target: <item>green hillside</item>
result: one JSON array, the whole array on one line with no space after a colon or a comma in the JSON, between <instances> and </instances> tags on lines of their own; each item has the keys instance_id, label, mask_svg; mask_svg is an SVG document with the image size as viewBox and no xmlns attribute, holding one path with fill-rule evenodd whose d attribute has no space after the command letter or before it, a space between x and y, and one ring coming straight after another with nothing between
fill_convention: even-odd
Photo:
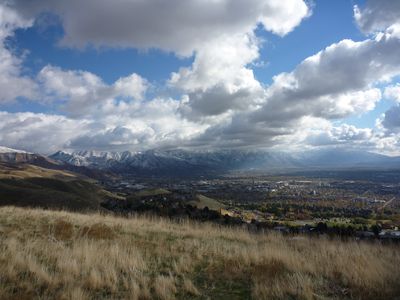
<instances>
[{"instance_id":1,"label":"green hillside","mask_svg":"<svg viewBox=\"0 0 400 300\"><path fill-rule=\"evenodd\" d=\"M197 195L195 200L188 202L192 205L198 208L199 209L203 209L206 207L207 207L211 210L219 211L220 209L225 207L225 205L224 205L218 201L212 198L207 197L203 195Z\"/></svg>"}]
</instances>

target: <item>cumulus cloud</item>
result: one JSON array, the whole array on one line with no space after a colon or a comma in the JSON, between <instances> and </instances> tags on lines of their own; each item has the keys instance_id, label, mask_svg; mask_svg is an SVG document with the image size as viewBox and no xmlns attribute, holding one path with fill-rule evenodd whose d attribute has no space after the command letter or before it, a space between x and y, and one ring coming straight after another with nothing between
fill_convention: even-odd
<instances>
[{"instance_id":1,"label":"cumulus cloud","mask_svg":"<svg viewBox=\"0 0 400 300\"><path fill-rule=\"evenodd\" d=\"M397 101L399 104L400 102L400 85L398 82L396 85L392 85L385 88L384 95L387 99L389 99Z\"/></svg>"},{"instance_id":2,"label":"cumulus cloud","mask_svg":"<svg viewBox=\"0 0 400 300\"><path fill-rule=\"evenodd\" d=\"M84 149L89 149L122 150L131 149L133 145L142 144L140 145L146 144L148 140L155 132L149 128L142 128L142 130L138 130L134 131L128 128L121 126L119 126L114 128L101 132L93 134L79 136L73 139L69 145L69 146L73 148Z\"/></svg>"},{"instance_id":3,"label":"cumulus cloud","mask_svg":"<svg viewBox=\"0 0 400 300\"><path fill-rule=\"evenodd\" d=\"M391 107L389 110L388 109L385 113L382 120L380 120L381 124L382 125L390 132L395 132L400 133L400 105L399 105Z\"/></svg>"},{"instance_id":4,"label":"cumulus cloud","mask_svg":"<svg viewBox=\"0 0 400 300\"><path fill-rule=\"evenodd\" d=\"M340 148L376 152L392 156L396 156L400 155L399 147L400 135L394 133L386 134L379 128L359 128L353 125L345 124L333 124L324 120L309 119L304 121L309 125L310 121L313 123L318 124L318 126L306 126L301 132L297 134L296 138L288 139L292 148L302 150L310 148L310 149L331 148Z\"/></svg>"},{"instance_id":5,"label":"cumulus cloud","mask_svg":"<svg viewBox=\"0 0 400 300\"><path fill-rule=\"evenodd\" d=\"M229 89L226 85L221 84L213 87L203 92L196 91L188 94L187 101L183 103L180 112L186 117L190 119L197 120L207 117L220 115L226 112L243 111L249 109L249 105L255 104L263 98L264 94L262 88L260 87L253 89L249 87L238 88L233 91Z\"/></svg>"},{"instance_id":6,"label":"cumulus cloud","mask_svg":"<svg viewBox=\"0 0 400 300\"><path fill-rule=\"evenodd\" d=\"M72 120L62 116L55 115L28 113L14 113L0 112L0 144L5 145L15 148L20 149L32 150L41 153L48 154L64 148L68 147L68 141L78 133L83 133L89 130L88 122L85 120Z\"/></svg>"},{"instance_id":7,"label":"cumulus cloud","mask_svg":"<svg viewBox=\"0 0 400 300\"><path fill-rule=\"evenodd\" d=\"M147 92L148 85L147 81L139 75L134 73L126 77L122 77L115 82L113 87L116 94L122 97L135 99L136 100L143 100L146 90Z\"/></svg>"},{"instance_id":8,"label":"cumulus cloud","mask_svg":"<svg viewBox=\"0 0 400 300\"><path fill-rule=\"evenodd\" d=\"M354 14L356 21L358 25L362 31L367 33L371 33L384 30L395 23L400 24L400 2L395 0L367 0L366 5L361 7L356 5L354 7Z\"/></svg>"},{"instance_id":9,"label":"cumulus cloud","mask_svg":"<svg viewBox=\"0 0 400 300\"><path fill-rule=\"evenodd\" d=\"M227 36L223 37L218 40L204 43L202 47L197 52L192 66L187 68L181 68L179 72L173 73L169 82L170 86L174 87L187 94L188 101L182 109L182 113L188 118L199 119L205 117L219 115L231 110L231 111L247 109L249 105L257 103L263 95L263 88L259 81L257 81L251 69L247 66L259 57L259 43L254 34L244 34L246 35Z\"/></svg>"},{"instance_id":10,"label":"cumulus cloud","mask_svg":"<svg viewBox=\"0 0 400 300\"><path fill-rule=\"evenodd\" d=\"M192 66L188 68L181 68L178 73L173 73L170 80L170 84L185 91L205 90L222 82L226 82L226 85L231 89L240 88L241 85L247 86L252 85L258 86L259 84L255 79L251 69L244 67L259 58L259 47L257 38L252 34L230 36L226 35L217 40L205 41L197 52Z\"/></svg>"},{"instance_id":11,"label":"cumulus cloud","mask_svg":"<svg viewBox=\"0 0 400 300\"><path fill-rule=\"evenodd\" d=\"M231 0L201 1L197 0L181 1L169 1L165 4L157 0L141 1L135 0L99 1L91 0L83 2L75 0L64 2L13 0L11 6L26 17L33 17L43 12L51 12L59 17L65 33L61 44L72 47L98 46L115 47L131 47L141 49L157 48L184 56L194 55L194 62L191 67L182 69L172 74L169 85L186 93L187 102L181 111L186 117L194 119L221 114L230 111L244 108L255 103L263 91L260 84L254 77L253 71L245 66L256 60L259 54L259 43L253 31L260 25L266 30L282 36L287 34L312 12L304 0L252 0L245 2ZM85 90L80 88L77 94L70 98L71 107L75 106L74 102L81 102L78 98L96 99L98 95L93 95L98 89ZM79 112L85 111L87 105L79 106ZM107 93L103 89L101 98L108 97ZM122 88L123 81L114 84ZM216 109L210 109L209 105L214 105ZM83 72L77 76L85 77ZM113 20L111 23L104 20Z\"/></svg>"},{"instance_id":12,"label":"cumulus cloud","mask_svg":"<svg viewBox=\"0 0 400 300\"><path fill-rule=\"evenodd\" d=\"M337 126L332 126L331 123L328 127L323 130L319 129L313 129L309 131L306 137L304 142L309 145L314 146L333 146L344 145L347 147L353 147L356 145L360 149L360 144L364 146L368 145L372 145L371 140L374 135L373 130L369 128L358 128L352 125L344 124Z\"/></svg>"},{"instance_id":13,"label":"cumulus cloud","mask_svg":"<svg viewBox=\"0 0 400 300\"><path fill-rule=\"evenodd\" d=\"M90 45L98 46L129 47L144 49L156 48L174 52L184 55L190 55L206 41L215 39L222 35L231 35L253 31L257 24L261 24L268 30L280 35L284 35L293 30L310 12L304 0L250 0L246 1L226 0L171 0L167 2L158 0L117 0L113 1L103 0L87 0L83 2L78 0L62 1L43 0L39 1L23 0L13 0L11 3L15 9L27 16L32 17L44 11L49 11L59 16L65 33L61 43L66 46L83 47Z\"/></svg>"},{"instance_id":14,"label":"cumulus cloud","mask_svg":"<svg viewBox=\"0 0 400 300\"><path fill-rule=\"evenodd\" d=\"M384 114L377 129L361 128L345 124L332 124L332 122L373 110L382 97L380 84L386 84L400 74L400 26L397 22L398 18L377 11L396 10L389 2L368 1L364 7L355 7L355 17L361 29L366 32L380 32L361 41L343 40L302 61L293 71L276 75L269 87L256 80L251 66L259 59L261 43L255 33L258 26L282 36L293 30L311 12L303 0L251 0L244 2L232 0L190 0L186 1L134 0L41 1L13 0L0 7L8 11L7 18L0 19L0 36L10 37L15 29L32 26L33 18L44 12L56 14L59 18L65 34L60 43L69 47L84 47L91 45L98 47L131 47L141 49L155 48L173 52L180 56L193 56L193 63L172 73L166 86L178 99L157 95L149 100L147 91L150 85L147 80L135 73L109 84L95 74L82 70L66 70L50 65L44 67L34 79L23 76L21 70L22 61L3 44L0 51L0 89L0 100L21 97L33 98L36 87L40 88L42 105L51 105L62 116L28 113L0 113L0 143L12 147L48 153L59 149L138 150L163 147L201 147L212 148L255 147L279 147L283 148L343 145L371 150L377 149L394 152L399 145L400 112L397 105ZM384 90L384 97L398 101L399 85L391 85ZM2 84L11 88L2 90ZM16 83L14 91L11 82Z\"/></svg>"},{"instance_id":15,"label":"cumulus cloud","mask_svg":"<svg viewBox=\"0 0 400 300\"><path fill-rule=\"evenodd\" d=\"M150 101L132 103L114 104L107 107L107 114L96 113L77 118L72 118L67 116L29 113L14 113L0 112L0 144L15 148L20 148L47 154L60 149L70 149L123 150L139 150L163 147L175 147L183 142L191 139L204 130L204 126L181 119L177 111L180 102L170 99L154 99Z\"/></svg>"},{"instance_id":16,"label":"cumulus cloud","mask_svg":"<svg viewBox=\"0 0 400 300\"><path fill-rule=\"evenodd\" d=\"M129 102L142 100L147 89L148 85L147 81L135 73L119 79L112 85L108 85L100 78L94 74L86 71L65 70L52 66L47 66L42 69L38 75L38 79L42 87L48 101L57 101L62 103L64 110L75 117L79 117L95 113L105 108L111 103L116 103L120 100Z\"/></svg>"},{"instance_id":17,"label":"cumulus cloud","mask_svg":"<svg viewBox=\"0 0 400 300\"><path fill-rule=\"evenodd\" d=\"M34 98L36 95L36 89L35 84L29 77L22 75L22 59L14 55L7 46L6 39L13 35L14 30L31 26L32 22L31 20L22 18L18 13L10 9L6 6L0 3L0 81L0 103L9 102L14 100L19 97Z\"/></svg>"},{"instance_id":18,"label":"cumulus cloud","mask_svg":"<svg viewBox=\"0 0 400 300\"><path fill-rule=\"evenodd\" d=\"M273 145L289 139L294 135L298 135L298 128L305 128L304 119L309 117L330 120L338 120L355 114L359 115L374 109L377 103L383 97L380 89L376 87L379 83L387 82L396 76L400 75L400 58L397 53L400 48L400 31L393 27L373 38L359 42L344 40L330 46L318 53L306 59L296 67L294 71L275 76L272 85L265 89L265 96L253 106L248 106L246 111L238 111L226 120L208 128L195 142L221 145L226 144L241 146L258 144ZM192 106L198 104L193 100Z\"/></svg>"},{"instance_id":19,"label":"cumulus cloud","mask_svg":"<svg viewBox=\"0 0 400 300\"><path fill-rule=\"evenodd\" d=\"M282 36L293 30L311 12L304 0L251 0L245 3L232 0L200 1L196 0L163 2L158 0L141 1L135 0L99 1L91 0L83 2L75 0L66 2L13 0L5 2L4 7L17 16L31 22L25 26L31 26L34 19L42 13L49 13L57 15L64 30L64 36L60 42L63 46L76 47L130 47L140 49L156 48L173 52L181 56L194 56L193 66L174 73L169 81L169 86L184 92L180 100L165 98L145 99L148 82L137 74L122 78L110 85L94 74L81 70L66 70L50 65L42 69L35 80L41 90L41 100L44 105L52 105L55 110L66 115L65 120L75 119L79 125L82 119L87 122L88 130L76 131L74 136L66 135L65 139L70 147L87 147L89 142L95 147L157 147L187 141L200 134L211 125L220 122L223 118L208 119L207 122L195 123L203 116L216 116L226 113L243 110L258 101L264 91L248 65L257 59L259 54L259 42L253 31L260 25L265 29ZM23 25L19 24L9 30L10 34Z\"/></svg>"},{"instance_id":20,"label":"cumulus cloud","mask_svg":"<svg viewBox=\"0 0 400 300\"><path fill-rule=\"evenodd\" d=\"M375 104L381 97L379 90L370 86L380 82L387 81L400 74L400 57L398 53L400 46L400 31L392 28L373 39L369 39L361 42L356 42L349 40L344 40L328 47L319 53L304 60L293 72L280 74L274 78L274 82L268 90L270 100L266 104L262 112L269 116L268 112L276 111L281 105L286 114L301 115L307 112L301 110L308 110L308 114L328 118L341 118L353 113L361 113L373 109Z\"/></svg>"},{"instance_id":21,"label":"cumulus cloud","mask_svg":"<svg viewBox=\"0 0 400 300\"><path fill-rule=\"evenodd\" d=\"M84 71L65 70L52 66L45 66L38 75L38 79L46 95L45 101L49 102L65 113L68 117L79 120L84 119L90 123L90 131L78 132L69 139L68 147L78 149L92 148L105 150L141 149L161 146L178 142L180 140L187 139L205 127L183 119L178 112L182 104L181 101L168 98L143 99L149 85L147 81L138 75L134 74L119 79L111 85L104 83L101 78L92 73Z\"/></svg>"}]
</instances>

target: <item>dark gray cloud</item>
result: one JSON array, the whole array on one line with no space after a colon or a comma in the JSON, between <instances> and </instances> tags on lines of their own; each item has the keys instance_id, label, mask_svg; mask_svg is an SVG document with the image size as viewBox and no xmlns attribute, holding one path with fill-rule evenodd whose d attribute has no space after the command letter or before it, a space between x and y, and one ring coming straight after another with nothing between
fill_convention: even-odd
<instances>
[{"instance_id":1,"label":"dark gray cloud","mask_svg":"<svg viewBox=\"0 0 400 300\"><path fill-rule=\"evenodd\" d=\"M248 87L239 89L233 92L228 90L226 86L222 85L217 85L205 91L195 91L188 94L188 102L181 107L180 111L183 115L183 116L193 120L198 120L205 116L216 116L224 113L228 111L244 111L248 110L249 106L256 103L258 98L259 99L265 96L261 88L255 90Z\"/></svg>"},{"instance_id":2,"label":"dark gray cloud","mask_svg":"<svg viewBox=\"0 0 400 300\"><path fill-rule=\"evenodd\" d=\"M399 105L391 107L388 111L385 112L384 117L382 121L382 125L391 132L395 132L400 133L400 105Z\"/></svg>"}]
</instances>

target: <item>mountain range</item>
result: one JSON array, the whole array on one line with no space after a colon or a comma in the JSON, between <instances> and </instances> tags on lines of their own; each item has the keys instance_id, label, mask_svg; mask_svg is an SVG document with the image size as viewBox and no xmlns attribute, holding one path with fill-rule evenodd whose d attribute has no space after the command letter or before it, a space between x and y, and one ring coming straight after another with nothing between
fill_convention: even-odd
<instances>
[{"instance_id":1,"label":"mountain range","mask_svg":"<svg viewBox=\"0 0 400 300\"><path fill-rule=\"evenodd\" d=\"M100 171L95 168L91 168L83 166L81 166L78 164L69 163L61 160L53 160L50 156L46 156L21 150L14 149L0 146L0 163L13 164L28 164L52 170L58 170L69 171L84 175L90 178L97 179L101 180L106 177L103 171Z\"/></svg>"},{"instance_id":2,"label":"mountain range","mask_svg":"<svg viewBox=\"0 0 400 300\"><path fill-rule=\"evenodd\" d=\"M400 168L400 157L391 157L379 154L362 151L355 151L339 149L330 149L299 152L292 153L286 152L275 152L244 150L189 151L185 150L150 150L142 152L125 151L121 152L95 151L81 151L71 152L59 151L47 157L41 155L8 148L0 147L0 162L24 162L46 167L59 168L66 168L73 171L84 171L93 170L108 171L119 174L158 175L185 176L189 175L218 174L234 171L259 171L270 172L290 170L362 168L387 169Z\"/></svg>"},{"instance_id":3,"label":"mountain range","mask_svg":"<svg viewBox=\"0 0 400 300\"><path fill-rule=\"evenodd\" d=\"M279 152L227 150L211 151L157 150L151 150L143 152L132 152L128 151L117 152L80 151L69 153L60 151L50 156L51 159L73 165L113 171L119 173L124 173L154 175L166 174L170 175L205 174L235 171L274 171L294 169L302 170L315 168L320 169L355 168L400 168L400 157L391 157L374 153L359 151L349 151L338 149L300 152L295 153Z\"/></svg>"}]
</instances>

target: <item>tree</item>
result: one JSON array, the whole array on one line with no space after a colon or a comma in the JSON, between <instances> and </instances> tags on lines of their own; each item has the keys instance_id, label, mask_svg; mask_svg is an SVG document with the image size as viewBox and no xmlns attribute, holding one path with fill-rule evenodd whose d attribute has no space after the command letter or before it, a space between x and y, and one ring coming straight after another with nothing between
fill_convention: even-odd
<instances>
[{"instance_id":1,"label":"tree","mask_svg":"<svg viewBox=\"0 0 400 300\"><path fill-rule=\"evenodd\" d=\"M328 228L327 224L323 222L319 222L316 227L316 231L320 233L324 233L327 232Z\"/></svg>"},{"instance_id":2,"label":"tree","mask_svg":"<svg viewBox=\"0 0 400 300\"><path fill-rule=\"evenodd\" d=\"M371 226L371 230L373 231L376 236L378 236L382 229L380 225L378 224L373 225Z\"/></svg>"}]
</instances>

